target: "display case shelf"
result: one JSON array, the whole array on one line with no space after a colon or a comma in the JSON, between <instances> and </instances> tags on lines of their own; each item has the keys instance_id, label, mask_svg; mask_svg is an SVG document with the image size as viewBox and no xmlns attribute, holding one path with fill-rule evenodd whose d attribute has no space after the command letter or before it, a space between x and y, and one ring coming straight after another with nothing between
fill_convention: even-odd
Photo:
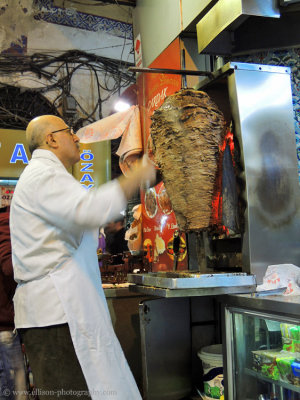
<instances>
[{"instance_id":1,"label":"display case shelf","mask_svg":"<svg viewBox=\"0 0 300 400\"><path fill-rule=\"evenodd\" d=\"M286 382L280 381L276 381L269 378L255 371L248 368L245 368L245 373L255 378L268 383L274 384L276 385L292 391L295 392L300 393L300 387L296 386Z\"/></svg>"}]
</instances>

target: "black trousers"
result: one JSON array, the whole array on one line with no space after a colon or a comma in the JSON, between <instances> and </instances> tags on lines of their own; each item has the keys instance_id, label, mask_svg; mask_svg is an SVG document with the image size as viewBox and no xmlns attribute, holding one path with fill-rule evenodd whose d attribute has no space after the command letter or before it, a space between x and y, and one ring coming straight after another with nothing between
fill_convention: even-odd
<instances>
[{"instance_id":1,"label":"black trousers","mask_svg":"<svg viewBox=\"0 0 300 400\"><path fill-rule=\"evenodd\" d=\"M73 346L68 324L62 324L48 327L21 329L17 329L25 346L25 350L33 376L35 391L40 400L50 400L59 398L61 400L82 399L91 399L88 393L88 388Z\"/></svg>"}]
</instances>

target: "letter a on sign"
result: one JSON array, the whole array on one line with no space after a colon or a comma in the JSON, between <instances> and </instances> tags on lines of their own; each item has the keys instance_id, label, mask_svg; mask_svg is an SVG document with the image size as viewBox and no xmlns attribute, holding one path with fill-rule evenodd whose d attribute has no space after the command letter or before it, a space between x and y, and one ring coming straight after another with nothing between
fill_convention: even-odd
<instances>
[{"instance_id":1,"label":"letter a on sign","mask_svg":"<svg viewBox=\"0 0 300 400\"><path fill-rule=\"evenodd\" d=\"M23 163L24 164L28 164L28 158L23 144L19 143L18 142L15 146L11 159L10 158L10 163L15 163L18 161L22 161Z\"/></svg>"}]
</instances>

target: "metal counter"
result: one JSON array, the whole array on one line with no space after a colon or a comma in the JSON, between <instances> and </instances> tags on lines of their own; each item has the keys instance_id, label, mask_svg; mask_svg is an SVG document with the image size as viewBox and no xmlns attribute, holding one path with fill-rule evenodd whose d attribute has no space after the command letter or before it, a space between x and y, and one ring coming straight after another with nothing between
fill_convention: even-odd
<instances>
[{"instance_id":1,"label":"metal counter","mask_svg":"<svg viewBox=\"0 0 300 400\"><path fill-rule=\"evenodd\" d=\"M154 296L170 298L179 297L210 296L237 293L251 293L255 291L256 287L255 276L244 273L220 273L208 274L165 272L155 272L157 273L137 274L128 274L128 281L136 284L130 286L129 290L135 292Z\"/></svg>"},{"instance_id":2,"label":"metal counter","mask_svg":"<svg viewBox=\"0 0 300 400\"><path fill-rule=\"evenodd\" d=\"M259 293L254 293L252 294L246 294L230 295L224 296L221 300L224 305L228 307L232 306L246 309L250 309L258 311L262 311L267 313L279 315L292 316L299 318L300 314L300 296L284 296L280 295L266 296L260 296Z\"/></svg>"},{"instance_id":3,"label":"metal counter","mask_svg":"<svg viewBox=\"0 0 300 400\"><path fill-rule=\"evenodd\" d=\"M255 286L244 286L224 287L208 288L186 289L169 289L153 287L149 287L140 285L132 285L129 290L133 292L140 293L146 295L167 298L189 297L202 296L210 296L230 294L237 293L251 293L255 291Z\"/></svg>"},{"instance_id":4,"label":"metal counter","mask_svg":"<svg viewBox=\"0 0 300 400\"><path fill-rule=\"evenodd\" d=\"M133 285L129 285L126 287L118 287L118 285L115 285L115 287L103 288L106 299L113 298L135 297L140 297L140 295L139 294L134 292L134 290L131 290L131 286L135 286Z\"/></svg>"}]
</instances>

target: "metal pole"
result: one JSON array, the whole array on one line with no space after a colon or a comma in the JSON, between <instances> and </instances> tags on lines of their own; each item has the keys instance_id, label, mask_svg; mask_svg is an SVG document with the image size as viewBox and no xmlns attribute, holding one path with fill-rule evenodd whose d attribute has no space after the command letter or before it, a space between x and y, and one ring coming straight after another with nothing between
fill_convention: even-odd
<instances>
[{"instance_id":1,"label":"metal pole","mask_svg":"<svg viewBox=\"0 0 300 400\"><path fill-rule=\"evenodd\" d=\"M151 73L176 74L179 75L188 75L203 76L207 76L211 78L213 77L213 73L205 71L187 70L166 69L156 68L146 68L130 67L129 66L128 71L134 72Z\"/></svg>"}]
</instances>

